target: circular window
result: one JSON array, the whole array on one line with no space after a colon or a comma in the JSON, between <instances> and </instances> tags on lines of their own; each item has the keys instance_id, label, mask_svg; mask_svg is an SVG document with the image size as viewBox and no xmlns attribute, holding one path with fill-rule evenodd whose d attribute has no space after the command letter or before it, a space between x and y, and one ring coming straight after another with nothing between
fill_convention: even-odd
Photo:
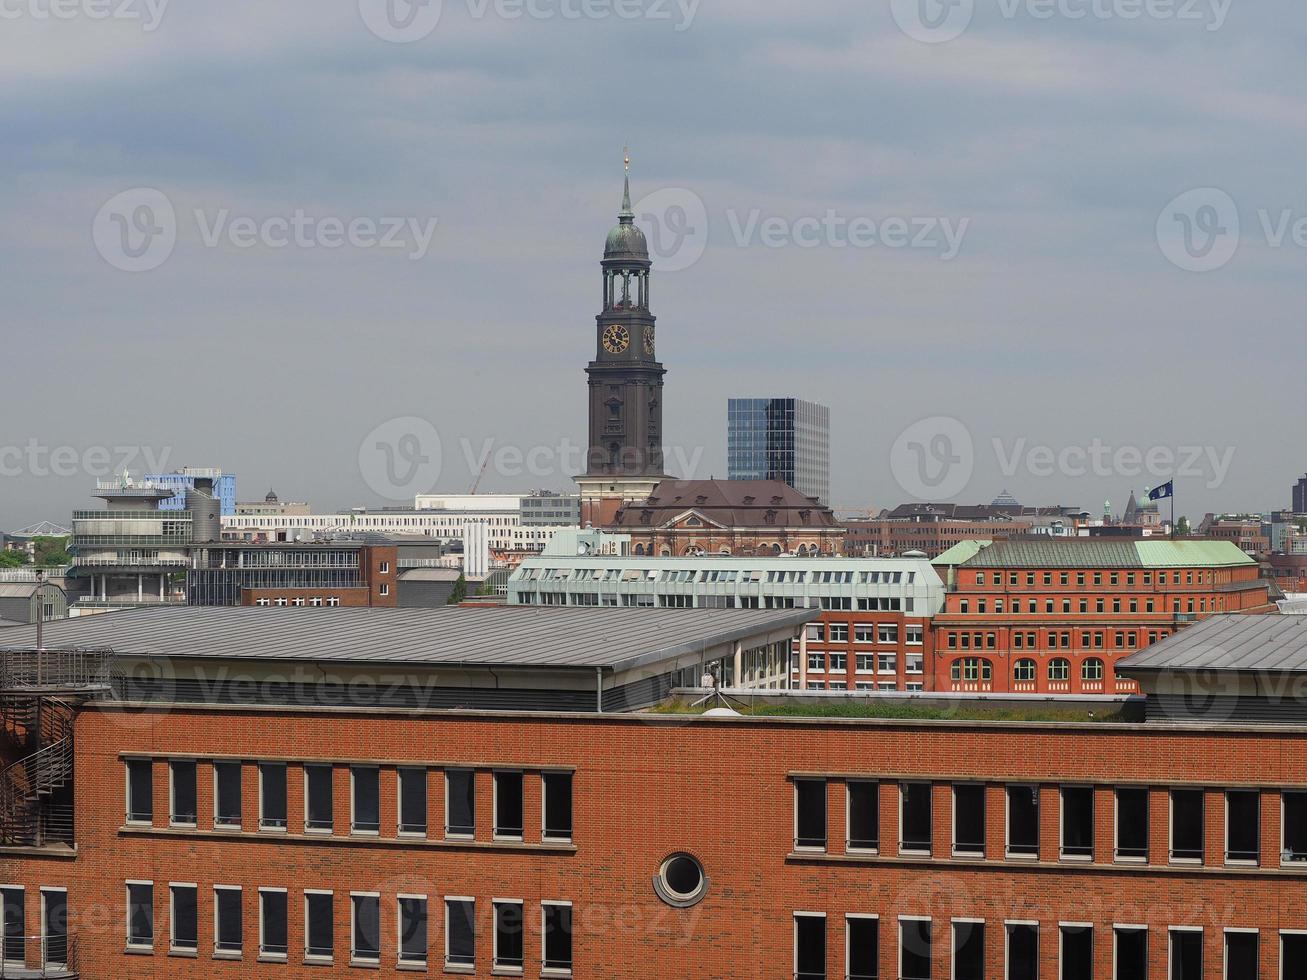
<instances>
[{"instance_id":1,"label":"circular window","mask_svg":"<svg viewBox=\"0 0 1307 980\"><path fill-rule=\"evenodd\" d=\"M703 900L708 888L709 880L700 862L691 855L682 852L673 854L665 859L653 881L655 890L662 901L674 907L683 908L692 906Z\"/></svg>"}]
</instances>

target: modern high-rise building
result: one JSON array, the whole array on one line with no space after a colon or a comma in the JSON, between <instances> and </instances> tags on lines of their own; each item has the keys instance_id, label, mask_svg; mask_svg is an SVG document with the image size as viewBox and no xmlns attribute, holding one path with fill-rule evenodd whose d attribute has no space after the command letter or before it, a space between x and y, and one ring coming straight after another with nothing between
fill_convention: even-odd
<instances>
[{"instance_id":1,"label":"modern high-rise building","mask_svg":"<svg viewBox=\"0 0 1307 980\"><path fill-rule=\"evenodd\" d=\"M1307 476L1303 476L1297 483L1293 489L1293 512L1296 514L1307 514Z\"/></svg>"},{"instance_id":2,"label":"modern high-rise building","mask_svg":"<svg viewBox=\"0 0 1307 980\"><path fill-rule=\"evenodd\" d=\"M794 398L741 398L728 401L728 474L730 480L779 480L808 496L816 497L823 503L829 503L830 460L829 409L825 406Z\"/></svg>"},{"instance_id":3,"label":"modern high-rise building","mask_svg":"<svg viewBox=\"0 0 1307 980\"><path fill-rule=\"evenodd\" d=\"M186 509L186 491L195 488L197 478L211 481L214 495L219 499L221 516L230 516L236 513L237 494L236 485L236 476L218 469L187 467L175 472L164 474L147 474L143 477L146 482L159 487L174 488L174 496L159 503L158 510L181 511Z\"/></svg>"}]
</instances>

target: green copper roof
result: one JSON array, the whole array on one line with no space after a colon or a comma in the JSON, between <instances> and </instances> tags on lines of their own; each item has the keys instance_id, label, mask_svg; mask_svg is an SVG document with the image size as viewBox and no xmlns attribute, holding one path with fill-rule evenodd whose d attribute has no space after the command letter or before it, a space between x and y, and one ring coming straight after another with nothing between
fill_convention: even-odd
<instances>
[{"instance_id":1,"label":"green copper roof","mask_svg":"<svg viewBox=\"0 0 1307 980\"><path fill-rule=\"evenodd\" d=\"M1155 541L1147 540L1134 543L1144 567L1194 567L1255 565L1256 561L1231 541Z\"/></svg>"},{"instance_id":2,"label":"green copper roof","mask_svg":"<svg viewBox=\"0 0 1307 980\"><path fill-rule=\"evenodd\" d=\"M990 545L990 540L963 540L932 560L932 564L938 566L952 566L964 564L974 557L981 550Z\"/></svg>"},{"instance_id":3,"label":"green copper roof","mask_svg":"<svg viewBox=\"0 0 1307 980\"><path fill-rule=\"evenodd\" d=\"M959 561L953 553L966 544L983 544L979 542L963 543L936 559L935 564L964 564L970 568L1163 568L1233 567L1257 564L1254 560L1230 541L1183 541L1098 538L1062 538L1041 540L1027 539L998 542L988 547L978 547L972 558Z\"/></svg>"}]
</instances>

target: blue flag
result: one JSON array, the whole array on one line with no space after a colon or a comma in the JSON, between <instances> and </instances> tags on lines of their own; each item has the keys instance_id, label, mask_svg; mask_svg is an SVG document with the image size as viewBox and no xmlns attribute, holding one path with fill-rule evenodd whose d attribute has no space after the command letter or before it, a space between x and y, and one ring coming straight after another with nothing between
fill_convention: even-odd
<instances>
[{"instance_id":1,"label":"blue flag","mask_svg":"<svg viewBox=\"0 0 1307 980\"><path fill-rule=\"evenodd\" d=\"M1173 497L1174 487L1173 485L1174 481L1170 481L1150 491L1148 499L1151 501L1156 501Z\"/></svg>"}]
</instances>

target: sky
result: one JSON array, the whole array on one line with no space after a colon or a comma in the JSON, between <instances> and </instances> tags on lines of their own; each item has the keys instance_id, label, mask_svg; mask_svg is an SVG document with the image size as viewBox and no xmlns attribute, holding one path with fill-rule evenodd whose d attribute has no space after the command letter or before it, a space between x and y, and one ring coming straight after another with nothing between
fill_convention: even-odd
<instances>
[{"instance_id":1,"label":"sky","mask_svg":"<svg viewBox=\"0 0 1307 980\"><path fill-rule=\"evenodd\" d=\"M725 477L726 403L731 396L794 395L828 404L832 415L832 502L842 510L877 510L915 499L987 502L1006 489L1024 503L1122 509L1130 492L1174 479L1179 514L1288 507L1290 486L1307 470L1301 395L1307 291L1306 80L1307 10L1292 0L836 0L803 5L765 0L306 0L209 4L163 0L0 0L0 346L6 395L0 422L0 530L69 517L113 471L212 465L237 474L241 497L309 500L318 510L397 504L422 491L467 492L481 473L481 492L568 488L586 438L586 364L594 354L603 242L620 204L625 145L638 219L650 236L669 466L676 476Z\"/></svg>"}]
</instances>

